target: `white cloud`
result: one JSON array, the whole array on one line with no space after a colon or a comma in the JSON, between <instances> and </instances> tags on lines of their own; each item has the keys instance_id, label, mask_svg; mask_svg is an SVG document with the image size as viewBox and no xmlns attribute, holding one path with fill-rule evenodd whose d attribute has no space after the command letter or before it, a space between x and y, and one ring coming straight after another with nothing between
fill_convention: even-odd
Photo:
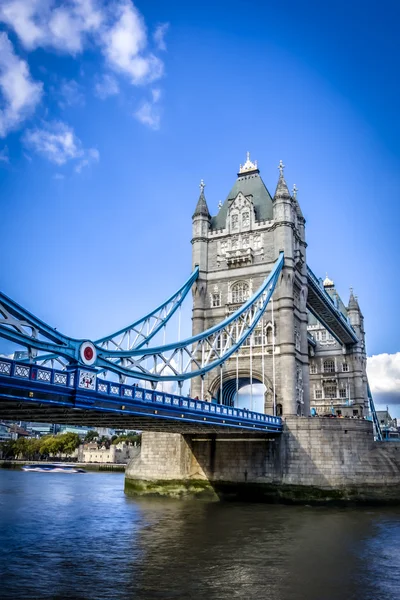
<instances>
[{"instance_id":1,"label":"white cloud","mask_svg":"<svg viewBox=\"0 0 400 600\"><path fill-rule=\"evenodd\" d=\"M159 89L152 89L152 98L154 103L156 103L160 100L161 96L161 90Z\"/></svg>"},{"instance_id":2,"label":"white cloud","mask_svg":"<svg viewBox=\"0 0 400 600\"><path fill-rule=\"evenodd\" d=\"M385 353L368 357L367 362L367 371L372 393L377 404L400 404L400 352L393 354L389 354Z\"/></svg>"},{"instance_id":3,"label":"white cloud","mask_svg":"<svg viewBox=\"0 0 400 600\"><path fill-rule=\"evenodd\" d=\"M7 163L9 163L9 153L8 146L6 146L0 150L0 162Z\"/></svg>"},{"instance_id":4,"label":"white cloud","mask_svg":"<svg viewBox=\"0 0 400 600\"><path fill-rule=\"evenodd\" d=\"M94 163L98 162L100 158L100 154L98 150L94 148L91 148L85 152L85 155L83 159L76 165L75 170L77 173L81 173L82 169Z\"/></svg>"},{"instance_id":5,"label":"white cloud","mask_svg":"<svg viewBox=\"0 0 400 600\"><path fill-rule=\"evenodd\" d=\"M164 63L148 49L149 43L144 19L131 0L40 0L0 0L0 21L13 30L28 51L40 47L74 55L82 52L89 46L98 49L104 56L108 69L127 78L132 85L148 85L163 76ZM3 33L0 38L0 90L4 98L3 107L0 111L0 137L4 136L32 113L42 96L42 83L33 81L26 62L15 55L7 36ZM134 115L139 121L154 129L159 127L161 111L153 106L160 99L160 90L154 89L152 93L152 102L143 102ZM58 101L61 108L74 105L83 105L84 99L79 85L72 80L64 82L58 92L62 98ZM116 79L110 74L102 77L95 86L95 92L101 99L119 93L120 88ZM165 23L158 26L153 36L158 49L165 50L164 37L169 25ZM50 155L58 159L66 153L55 152ZM40 137L38 131L29 133Z\"/></svg>"},{"instance_id":6,"label":"white cloud","mask_svg":"<svg viewBox=\"0 0 400 600\"><path fill-rule=\"evenodd\" d=\"M6 136L10 130L14 129L19 126L21 122L32 114L40 100L42 95L42 84L33 80L30 74L28 66L26 62L15 55L12 45L5 33L0 33L0 89L2 97L0 112L0 137Z\"/></svg>"},{"instance_id":7,"label":"white cloud","mask_svg":"<svg viewBox=\"0 0 400 600\"><path fill-rule=\"evenodd\" d=\"M39 47L51 47L61 51L73 54L81 52L86 41L87 35L98 30L102 24L103 16L96 0L72 0L68 2L58 3L53 0L3 0L0 9L0 19L15 31L23 44L29 51Z\"/></svg>"},{"instance_id":8,"label":"white cloud","mask_svg":"<svg viewBox=\"0 0 400 600\"><path fill-rule=\"evenodd\" d=\"M159 50L160 50L166 51L165 36L169 27L169 23L163 23L158 25L153 35L154 42L155 42Z\"/></svg>"},{"instance_id":9,"label":"white cloud","mask_svg":"<svg viewBox=\"0 0 400 600\"><path fill-rule=\"evenodd\" d=\"M62 165L71 160L77 160L79 161L75 169L79 173L83 167L99 160L99 153L97 149L83 149L81 141L77 137L71 127L62 122L54 122L52 123L46 123L43 128L37 128L26 131L24 138L25 144L36 152L42 155L50 161L58 165Z\"/></svg>"},{"instance_id":10,"label":"white cloud","mask_svg":"<svg viewBox=\"0 0 400 600\"><path fill-rule=\"evenodd\" d=\"M65 178L65 176L64 175L60 173L57 173L53 175L53 179L58 180L64 180Z\"/></svg>"},{"instance_id":11,"label":"white cloud","mask_svg":"<svg viewBox=\"0 0 400 600\"><path fill-rule=\"evenodd\" d=\"M95 88L95 93L99 98L104 99L110 96L115 95L119 93L119 86L117 80L112 76L108 74L104 74L102 78L96 83Z\"/></svg>"},{"instance_id":12,"label":"white cloud","mask_svg":"<svg viewBox=\"0 0 400 600\"><path fill-rule=\"evenodd\" d=\"M151 89L151 94L152 98L151 101L147 101L143 102L139 108L134 114L135 118L145 125L155 130L159 129L161 116L160 113L160 109L156 106L159 101L161 97L161 90L157 88Z\"/></svg>"},{"instance_id":13,"label":"white cloud","mask_svg":"<svg viewBox=\"0 0 400 600\"><path fill-rule=\"evenodd\" d=\"M140 107L134 114L137 120L155 130L159 129L160 123L160 115L157 107L155 107L153 103L149 102L144 102Z\"/></svg>"},{"instance_id":14,"label":"white cloud","mask_svg":"<svg viewBox=\"0 0 400 600\"><path fill-rule=\"evenodd\" d=\"M60 86L59 91L61 98L59 101L60 108L64 108L67 106L83 106L85 103L85 99L84 95L82 91L82 87L74 80L63 80Z\"/></svg>"},{"instance_id":15,"label":"white cloud","mask_svg":"<svg viewBox=\"0 0 400 600\"><path fill-rule=\"evenodd\" d=\"M0 6L0 20L14 30L26 48L32 50L38 47L49 47L74 55L83 51L84 48L90 41L99 46L111 68L128 76L134 85L151 82L163 74L163 62L153 54L145 52L148 42L145 24L142 16L130 0L120 0L110 3L105 0L72 0L68 2L55 2L55 0L4 0ZM157 34L159 48L163 45L163 37L166 25L161 25Z\"/></svg>"},{"instance_id":16,"label":"white cloud","mask_svg":"<svg viewBox=\"0 0 400 600\"><path fill-rule=\"evenodd\" d=\"M110 66L116 70L129 76L132 84L142 84L152 82L163 74L163 63L153 54L142 55L147 45L147 37L144 21L140 13L129 0L123 0L119 4L115 12L117 19L115 23L105 31L102 37L103 45L103 52Z\"/></svg>"}]
</instances>

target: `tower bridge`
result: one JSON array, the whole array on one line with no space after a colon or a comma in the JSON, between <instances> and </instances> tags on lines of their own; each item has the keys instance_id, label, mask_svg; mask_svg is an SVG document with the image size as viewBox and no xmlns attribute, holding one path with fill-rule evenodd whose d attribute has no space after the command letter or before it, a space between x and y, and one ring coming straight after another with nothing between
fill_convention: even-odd
<instances>
[{"instance_id":1,"label":"tower bridge","mask_svg":"<svg viewBox=\"0 0 400 600\"><path fill-rule=\"evenodd\" d=\"M17 365L3 361L0 371L1 382L0 417L10 418L20 410L12 406L8 386L15 393L20 407L29 400L29 414L43 412L53 419L54 413L33 403L39 382L33 379L35 372L61 381L63 371L74 377L73 394L68 383L67 405L75 393L77 405L86 414L77 399L82 389L88 394L87 381L93 382L91 392L100 393L96 413L111 412L100 400L103 389L128 391L131 384L163 394L165 382L176 382L179 387L175 397L183 399L182 386L187 379L191 382L191 397L200 401L211 400L211 410L215 404L254 411L252 396L248 406L238 406L239 391L242 387L262 384L265 399L259 414L271 417L310 415L310 406L320 399L317 388L310 390L310 364L319 354L325 358L327 347L312 334L316 326L310 319L311 315L329 338L329 352L348 357L346 398L331 398L360 404L365 415L368 409L364 335L358 303L343 309L336 292L332 295L324 282L313 274L306 261L305 222L297 197L297 188L290 194L284 176L284 165L280 162L277 188L272 198L261 178L257 164L252 162L248 154L224 203L220 204L217 216L211 217L205 196L205 184L201 181L199 198L193 215L192 274L176 292L151 312L119 331L94 341L74 339L54 329L4 294L0 294L0 337L27 349ZM191 338L167 343L165 333L178 313L180 330L180 310L191 289L193 297L193 329ZM151 416L136 414L138 428L182 430L182 424L166 422L165 416L155 409ZM19 377L26 393L30 385L33 398L18 395L13 380ZM39 371L31 368L26 382L18 373L24 372L21 363L43 367ZM335 373L329 372L329 380L337 378ZM46 400L41 405L49 401L49 394L45 390ZM323 395L325 377L321 382Z\"/></svg>"},{"instance_id":2,"label":"tower bridge","mask_svg":"<svg viewBox=\"0 0 400 600\"><path fill-rule=\"evenodd\" d=\"M266 188L258 167L248 154L228 195L213 217L209 212L203 180L192 220L192 274L174 294L145 316L114 333L96 340L76 339L57 331L1 292L0 297L0 338L17 347L15 354L0 357L0 418L136 428L143 431L141 454L132 460L126 471L126 487L137 493L189 493L235 494L257 489L261 497L312 500L316 498L400 500L400 464L394 444L376 444L369 412L374 419L376 439L381 439L367 378L364 319L357 299L351 290L349 302L345 305L330 278L319 279L307 265L305 220L298 201L296 185L289 193L282 162L274 196ZM181 307L192 291L192 337L181 339ZM252 392L255 384L262 388L262 402L255 408ZM239 392L248 386L250 395L244 401ZM349 419L329 419L322 416L353 417Z\"/></svg>"}]
</instances>

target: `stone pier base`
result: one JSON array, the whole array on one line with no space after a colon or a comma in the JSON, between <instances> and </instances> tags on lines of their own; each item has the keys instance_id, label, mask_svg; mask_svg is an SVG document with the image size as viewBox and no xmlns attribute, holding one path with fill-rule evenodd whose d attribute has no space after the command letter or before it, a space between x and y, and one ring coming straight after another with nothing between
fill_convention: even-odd
<instances>
[{"instance_id":1,"label":"stone pier base","mask_svg":"<svg viewBox=\"0 0 400 600\"><path fill-rule=\"evenodd\" d=\"M231 498L273 502L301 502L310 503L343 502L400 503L400 444L394 442L378 443L373 441L372 423L364 420L290 417L285 420L284 432L280 436L239 434L235 435L143 433L141 453L130 462L126 470L125 489L128 494L178 497L193 496L215 500Z\"/></svg>"}]
</instances>

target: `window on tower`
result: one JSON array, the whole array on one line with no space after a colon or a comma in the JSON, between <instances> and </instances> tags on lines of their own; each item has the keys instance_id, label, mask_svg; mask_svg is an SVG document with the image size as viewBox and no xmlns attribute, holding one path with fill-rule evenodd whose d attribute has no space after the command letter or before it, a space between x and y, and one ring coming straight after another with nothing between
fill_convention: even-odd
<instances>
[{"instance_id":1,"label":"window on tower","mask_svg":"<svg viewBox=\"0 0 400 600\"><path fill-rule=\"evenodd\" d=\"M342 363L342 370L343 372L347 372L349 371L349 367L347 363Z\"/></svg>"},{"instance_id":2,"label":"window on tower","mask_svg":"<svg viewBox=\"0 0 400 600\"><path fill-rule=\"evenodd\" d=\"M250 295L250 291L248 283L244 282L237 282L232 286L231 291L232 299L232 303L243 303L248 299Z\"/></svg>"},{"instance_id":3,"label":"window on tower","mask_svg":"<svg viewBox=\"0 0 400 600\"><path fill-rule=\"evenodd\" d=\"M242 227L249 227L250 223L250 213L248 212L244 212L242 216Z\"/></svg>"},{"instance_id":4,"label":"window on tower","mask_svg":"<svg viewBox=\"0 0 400 600\"><path fill-rule=\"evenodd\" d=\"M238 229L238 216L237 214L233 214L231 218L231 222L232 230L234 230Z\"/></svg>"},{"instance_id":5,"label":"window on tower","mask_svg":"<svg viewBox=\"0 0 400 600\"><path fill-rule=\"evenodd\" d=\"M310 366L310 374L316 374L317 372L317 365L315 363L311 363Z\"/></svg>"},{"instance_id":6,"label":"window on tower","mask_svg":"<svg viewBox=\"0 0 400 600\"><path fill-rule=\"evenodd\" d=\"M212 295L212 307L217 307L221 306L221 296L220 292L214 292Z\"/></svg>"},{"instance_id":7,"label":"window on tower","mask_svg":"<svg viewBox=\"0 0 400 600\"><path fill-rule=\"evenodd\" d=\"M316 389L315 392L315 399L322 399L322 390L320 389Z\"/></svg>"},{"instance_id":8,"label":"window on tower","mask_svg":"<svg viewBox=\"0 0 400 600\"><path fill-rule=\"evenodd\" d=\"M335 385L328 385L324 387L325 397L325 399L332 399L337 397L337 386Z\"/></svg>"},{"instance_id":9,"label":"window on tower","mask_svg":"<svg viewBox=\"0 0 400 600\"><path fill-rule=\"evenodd\" d=\"M335 364L334 360L325 360L323 364L324 373L334 373L335 371Z\"/></svg>"}]
</instances>

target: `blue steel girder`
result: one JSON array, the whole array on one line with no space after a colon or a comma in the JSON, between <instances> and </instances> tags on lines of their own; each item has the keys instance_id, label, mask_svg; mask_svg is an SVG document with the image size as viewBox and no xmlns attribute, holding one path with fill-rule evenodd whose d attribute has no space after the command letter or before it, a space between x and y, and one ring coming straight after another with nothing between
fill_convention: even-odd
<instances>
[{"instance_id":1,"label":"blue steel girder","mask_svg":"<svg viewBox=\"0 0 400 600\"><path fill-rule=\"evenodd\" d=\"M277 283L284 261L283 253L281 253L271 272L254 295L236 311L222 322L197 335L182 341L162 346L143 348L129 352L125 351L99 352L97 360L97 366L127 377L141 378L151 381L182 381L203 375L222 364L236 352L252 333L263 315Z\"/></svg>"},{"instance_id":2,"label":"blue steel girder","mask_svg":"<svg viewBox=\"0 0 400 600\"><path fill-rule=\"evenodd\" d=\"M76 340L65 335L50 326L35 316L4 294L0 292L0 337L29 348L31 360L37 350L55 353L56 356L61 356L73 362L78 360L79 349L83 340Z\"/></svg>"},{"instance_id":3,"label":"blue steel girder","mask_svg":"<svg viewBox=\"0 0 400 600\"><path fill-rule=\"evenodd\" d=\"M94 342L95 346L107 350L125 350L129 351L140 348L147 343L165 326L181 305L199 274L199 267L196 267L190 276L182 286L163 303L151 312L124 328L114 333L99 339ZM58 359L58 354L50 354L37 357L36 362L43 364L47 364Z\"/></svg>"},{"instance_id":4,"label":"blue steel girder","mask_svg":"<svg viewBox=\"0 0 400 600\"><path fill-rule=\"evenodd\" d=\"M206 373L222 364L235 353L252 333L262 317L275 288L284 263L284 257L281 253L271 272L254 295L229 317L217 325L197 335L182 341L153 348L143 346L128 350L110 350L90 341L80 340L69 338L56 331L5 297L8 303L4 302L7 307L14 305L14 312L17 319L16 324L9 317L12 311L3 310L5 324L1 326L0 335L21 345L38 350L51 352L53 354L37 357L37 360L49 360L55 357L64 357L70 362L86 365L99 370L112 372L121 376L155 382L166 381L183 381ZM37 333L58 343L38 339ZM27 321L30 332L26 333L25 323L20 322L23 317ZM87 358L84 350L89 346L90 351ZM197 277L196 271L192 274L193 280Z\"/></svg>"},{"instance_id":5,"label":"blue steel girder","mask_svg":"<svg viewBox=\"0 0 400 600\"><path fill-rule=\"evenodd\" d=\"M180 306L198 277L199 273L199 267L197 266L189 278L179 290L158 307L139 320L115 333L95 341L96 346L107 350L111 349L131 351L135 349L139 349L150 341L166 324Z\"/></svg>"},{"instance_id":6,"label":"blue steel girder","mask_svg":"<svg viewBox=\"0 0 400 600\"><path fill-rule=\"evenodd\" d=\"M354 345L359 341L357 336L349 321L334 304L332 299L326 291L321 281L315 275L308 266L307 269L308 288L307 307L308 309L318 320L333 336L341 345Z\"/></svg>"}]
</instances>

